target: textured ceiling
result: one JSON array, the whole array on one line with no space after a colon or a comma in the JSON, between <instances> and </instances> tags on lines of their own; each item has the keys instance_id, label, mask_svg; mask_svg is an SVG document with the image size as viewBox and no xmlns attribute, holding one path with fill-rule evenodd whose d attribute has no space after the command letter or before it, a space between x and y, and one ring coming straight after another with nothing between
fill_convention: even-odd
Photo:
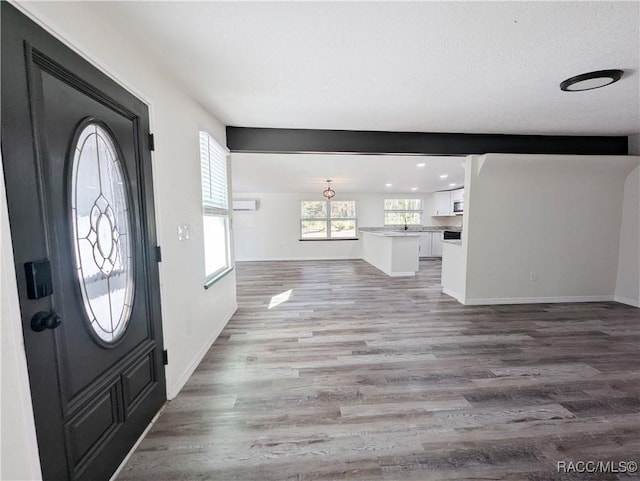
<instances>
[{"instance_id":1,"label":"textured ceiling","mask_svg":"<svg viewBox=\"0 0 640 481\"><path fill-rule=\"evenodd\" d=\"M556 134L629 134L640 132L639 74L640 64L640 2L174 2L125 2L89 2L90 9L126 36L132 36L150 52L159 66L223 123L238 126L448 132ZM585 72L619 67L627 72L621 81L606 88L580 93L562 93L557 85L564 79Z\"/></svg>"}]
</instances>

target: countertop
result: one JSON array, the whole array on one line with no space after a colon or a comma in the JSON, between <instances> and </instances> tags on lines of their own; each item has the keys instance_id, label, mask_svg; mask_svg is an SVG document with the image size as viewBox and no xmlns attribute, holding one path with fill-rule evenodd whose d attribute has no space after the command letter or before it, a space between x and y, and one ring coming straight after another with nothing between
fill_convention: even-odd
<instances>
[{"instance_id":1,"label":"countertop","mask_svg":"<svg viewBox=\"0 0 640 481\"><path fill-rule=\"evenodd\" d=\"M422 232L411 231L361 231L367 234L383 237L420 237Z\"/></svg>"},{"instance_id":2,"label":"countertop","mask_svg":"<svg viewBox=\"0 0 640 481\"><path fill-rule=\"evenodd\" d=\"M395 227L362 227L357 230L364 232L373 233L398 232L419 233L432 232L453 231L457 232L462 230L462 227L454 227L446 226L448 227L434 226L409 226L407 230L405 231L402 226Z\"/></svg>"},{"instance_id":3,"label":"countertop","mask_svg":"<svg viewBox=\"0 0 640 481\"><path fill-rule=\"evenodd\" d=\"M462 243L462 241L458 239L443 239L442 242L445 243L456 245L461 245Z\"/></svg>"}]
</instances>

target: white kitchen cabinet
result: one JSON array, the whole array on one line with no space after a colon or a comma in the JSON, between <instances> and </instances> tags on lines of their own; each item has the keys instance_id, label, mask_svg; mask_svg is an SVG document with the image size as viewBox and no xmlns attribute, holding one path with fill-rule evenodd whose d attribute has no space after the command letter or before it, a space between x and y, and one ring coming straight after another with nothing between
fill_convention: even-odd
<instances>
[{"instance_id":1,"label":"white kitchen cabinet","mask_svg":"<svg viewBox=\"0 0 640 481\"><path fill-rule=\"evenodd\" d=\"M460 202L464 200L464 189L458 189L451 191L451 201L452 205L455 202Z\"/></svg>"},{"instance_id":2,"label":"white kitchen cabinet","mask_svg":"<svg viewBox=\"0 0 640 481\"><path fill-rule=\"evenodd\" d=\"M432 237L431 232L425 232L420 236L419 241L419 257L431 257L431 253Z\"/></svg>"},{"instance_id":3,"label":"white kitchen cabinet","mask_svg":"<svg viewBox=\"0 0 640 481\"><path fill-rule=\"evenodd\" d=\"M451 191L445 191L443 192L435 192L436 203L435 201L436 207L435 211L433 215L436 216L448 216L453 215L452 209L453 203L451 199Z\"/></svg>"},{"instance_id":4,"label":"white kitchen cabinet","mask_svg":"<svg viewBox=\"0 0 640 481\"><path fill-rule=\"evenodd\" d=\"M442 238L443 234L440 230L436 232L425 232L420 236L419 243L419 257L423 258L426 257L442 257Z\"/></svg>"},{"instance_id":5,"label":"white kitchen cabinet","mask_svg":"<svg viewBox=\"0 0 640 481\"><path fill-rule=\"evenodd\" d=\"M464 189L458 189L451 191L435 192L435 208L431 216L451 216L455 215L453 208L454 202L461 202L464 198Z\"/></svg>"},{"instance_id":6,"label":"white kitchen cabinet","mask_svg":"<svg viewBox=\"0 0 640 481\"><path fill-rule=\"evenodd\" d=\"M431 257L442 257L442 248L443 232L432 232L431 249Z\"/></svg>"}]
</instances>

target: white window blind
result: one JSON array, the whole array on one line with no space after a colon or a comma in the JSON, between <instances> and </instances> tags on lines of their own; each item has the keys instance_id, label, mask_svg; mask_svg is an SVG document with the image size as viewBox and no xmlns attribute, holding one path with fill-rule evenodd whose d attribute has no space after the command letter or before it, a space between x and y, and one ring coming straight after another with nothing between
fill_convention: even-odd
<instances>
[{"instance_id":1,"label":"white window blind","mask_svg":"<svg viewBox=\"0 0 640 481\"><path fill-rule=\"evenodd\" d=\"M230 269L231 265L229 243L229 211L227 165L228 150L222 146L209 134L201 131L200 136L201 178L203 209L203 226L206 282L205 288Z\"/></svg>"},{"instance_id":2,"label":"white window blind","mask_svg":"<svg viewBox=\"0 0 640 481\"><path fill-rule=\"evenodd\" d=\"M201 176L203 206L205 215L228 215L227 157L230 152L218 143L212 136L205 132L200 131L200 140Z\"/></svg>"}]
</instances>

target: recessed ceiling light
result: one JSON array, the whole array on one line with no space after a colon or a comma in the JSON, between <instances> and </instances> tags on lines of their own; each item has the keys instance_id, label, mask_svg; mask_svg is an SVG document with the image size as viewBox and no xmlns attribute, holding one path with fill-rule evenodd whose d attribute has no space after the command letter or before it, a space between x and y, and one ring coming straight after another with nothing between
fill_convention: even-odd
<instances>
[{"instance_id":1,"label":"recessed ceiling light","mask_svg":"<svg viewBox=\"0 0 640 481\"><path fill-rule=\"evenodd\" d=\"M448 176L448 174L443 174L441 175L440 176L441 179L446 179Z\"/></svg>"},{"instance_id":2,"label":"recessed ceiling light","mask_svg":"<svg viewBox=\"0 0 640 481\"><path fill-rule=\"evenodd\" d=\"M456 183L449 183L449 186L452 187L456 185Z\"/></svg>"},{"instance_id":3,"label":"recessed ceiling light","mask_svg":"<svg viewBox=\"0 0 640 481\"><path fill-rule=\"evenodd\" d=\"M582 91L600 88L618 81L622 76L624 72L621 70L601 70L575 76L561 82L560 87L562 91Z\"/></svg>"},{"instance_id":4,"label":"recessed ceiling light","mask_svg":"<svg viewBox=\"0 0 640 481\"><path fill-rule=\"evenodd\" d=\"M411 189L412 191L416 191L419 189L416 187L412 187Z\"/></svg>"},{"instance_id":5,"label":"recessed ceiling light","mask_svg":"<svg viewBox=\"0 0 640 481\"><path fill-rule=\"evenodd\" d=\"M391 183L387 183L386 182L385 187L390 187L393 185Z\"/></svg>"},{"instance_id":6,"label":"recessed ceiling light","mask_svg":"<svg viewBox=\"0 0 640 481\"><path fill-rule=\"evenodd\" d=\"M426 165L426 163L422 162L424 163L419 163L415 165L418 167L425 167Z\"/></svg>"}]
</instances>

